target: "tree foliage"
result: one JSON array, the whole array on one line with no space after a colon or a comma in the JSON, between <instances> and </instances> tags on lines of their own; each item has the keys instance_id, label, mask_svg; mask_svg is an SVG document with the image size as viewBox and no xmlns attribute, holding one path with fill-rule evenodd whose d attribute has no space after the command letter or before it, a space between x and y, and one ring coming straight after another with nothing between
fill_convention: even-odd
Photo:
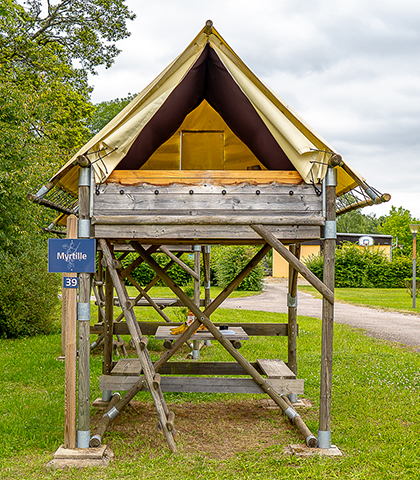
<instances>
[{"instance_id":1,"label":"tree foliage","mask_svg":"<svg viewBox=\"0 0 420 480\"><path fill-rule=\"evenodd\" d=\"M17 312L25 312L25 323L35 322L35 309L29 308L34 298L44 299L43 321L50 316L53 309L45 295L47 278L44 259L46 255L46 239L40 234L39 219L46 213L25 200L26 193L41 184L91 136L88 125L94 109L90 101L91 88L88 83L88 72L94 73L99 65L110 66L118 52L115 42L129 35L125 22L135 17L121 0L64 0L56 1L28 0L24 3L13 0L3 0L0 6L0 260L0 271L10 272L9 266L13 263L15 276L25 278L18 298L0 295L0 321L2 325L1 336L11 336L43 332L44 328L17 328L19 320L12 321L13 309ZM7 290L7 278L0 275L0 291ZM16 331L4 331L6 324L8 329L16 324Z\"/></svg>"},{"instance_id":2,"label":"tree foliage","mask_svg":"<svg viewBox=\"0 0 420 480\"><path fill-rule=\"evenodd\" d=\"M380 221L375 214L364 214L359 210L355 210L349 212L342 215L337 218L337 231L343 233L375 234L379 233L378 228Z\"/></svg>"},{"instance_id":3,"label":"tree foliage","mask_svg":"<svg viewBox=\"0 0 420 480\"><path fill-rule=\"evenodd\" d=\"M401 207L397 208L392 206L388 215L381 218L381 224L378 228L381 233L385 234L392 235L395 242L398 238L398 245L402 245L400 251L404 254L409 255L412 251L413 238L410 229L409 225L412 224L420 223L420 221L416 219L411 215L410 211Z\"/></svg>"},{"instance_id":4,"label":"tree foliage","mask_svg":"<svg viewBox=\"0 0 420 480\"><path fill-rule=\"evenodd\" d=\"M95 108L92 120L89 126L90 131L94 134L98 133L103 127L107 124L126 106L135 98L136 94L128 94L128 96L123 98L118 98L113 100L101 102L95 105Z\"/></svg>"}]
</instances>

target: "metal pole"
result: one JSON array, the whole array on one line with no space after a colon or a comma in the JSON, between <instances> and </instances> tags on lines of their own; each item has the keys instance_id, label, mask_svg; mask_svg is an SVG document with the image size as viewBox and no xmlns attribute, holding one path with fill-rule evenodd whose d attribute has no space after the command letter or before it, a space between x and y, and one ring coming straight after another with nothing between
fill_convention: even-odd
<instances>
[{"instance_id":1,"label":"metal pole","mask_svg":"<svg viewBox=\"0 0 420 480\"><path fill-rule=\"evenodd\" d=\"M412 289L413 295L413 309L417 308L416 307L416 239L417 233L413 233L413 283Z\"/></svg>"}]
</instances>

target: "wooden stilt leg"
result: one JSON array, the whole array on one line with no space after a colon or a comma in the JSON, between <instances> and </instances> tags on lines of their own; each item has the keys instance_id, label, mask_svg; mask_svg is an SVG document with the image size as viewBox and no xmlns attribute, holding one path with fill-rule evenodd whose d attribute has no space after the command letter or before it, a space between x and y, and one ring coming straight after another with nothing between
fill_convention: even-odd
<instances>
[{"instance_id":1,"label":"wooden stilt leg","mask_svg":"<svg viewBox=\"0 0 420 480\"><path fill-rule=\"evenodd\" d=\"M134 313L132 301L130 300L120 273L117 270L114 265L114 258L107 242L101 239L99 242L102 248L109 272L111 276L121 306L133 341L136 349L147 385L152 397L157 411L160 423L171 451L175 453L177 451L174 439L173 434L167 427L169 412L160 387L154 388L153 383L155 372L147 348L142 348L141 344L142 334Z\"/></svg>"},{"instance_id":2,"label":"wooden stilt leg","mask_svg":"<svg viewBox=\"0 0 420 480\"><path fill-rule=\"evenodd\" d=\"M319 424L318 439L320 448L331 448L331 401L332 379L333 337L334 311L334 303L324 298L323 303L322 326L321 369L320 402ZM326 222L324 238L324 261L323 282L334 292L335 274L335 259L336 237L335 208L336 194L335 190L336 182L336 172L330 166L324 183L326 204Z\"/></svg>"},{"instance_id":3,"label":"wooden stilt leg","mask_svg":"<svg viewBox=\"0 0 420 480\"><path fill-rule=\"evenodd\" d=\"M289 263L288 295L288 366L297 376L297 354L296 350L297 328L297 289L298 273ZM291 253L298 259L300 256L300 245L292 244L289 248Z\"/></svg>"},{"instance_id":4,"label":"wooden stilt leg","mask_svg":"<svg viewBox=\"0 0 420 480\"><path fill-rule=\"evenodd\" d=\"M194 279L194 303L199 309L200 303L200 257L201 247L198 245L194 245L194 270L195 274ZM199 359L200 344L200 340L193 340L193 359Z\"/></svg>"},{"instance_id":5,"label":"wooden stilt leg","mask_svg":"<svg viewBox=\"0 0 420 480\"><path fill-rule=\"evenodd\" d=\"M103 374L108 375L110 374L112 369L113 341L114 330L113 327L114 319L113 321L114 311L114 289L110 273L108 268L106 268L105 273L105 313L104 334L105 332L104 341L104 353Z\"/></svg>"}]
</instances>

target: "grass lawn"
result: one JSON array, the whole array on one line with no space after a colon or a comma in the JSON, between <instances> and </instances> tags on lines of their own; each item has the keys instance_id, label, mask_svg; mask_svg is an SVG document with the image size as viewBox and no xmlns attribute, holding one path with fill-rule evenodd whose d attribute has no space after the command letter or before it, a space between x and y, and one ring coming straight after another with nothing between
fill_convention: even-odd
<instances>
[{"instance_id":1,"label":"grass lawn","mask_svg":"<svg viewBox=\"0 0 420 480\"><path fill-rule=\"evenodd\" d=\"M267 431L272 432L274 427L281 429L286 437L277 443L239 450L233 455L221 455L217 459L207 454L205 440L194 439L202 444L195 452L180 438L178 456L171 456L163 440L153 443L146 429L135 423L136 442L120 431L111 428L104 440L116 453L116 458L107 469L49 471L44 467L63 440L64 392L64 363L55 360L60 353L60 335L16 340L0 340L0 479L87 479L91 480L128 478L139 479L239 479L266 480L290 477L296 479L418 479L420 470L420 443L418 431L420 380L420 356L410 349L365 336L345 325L336 324L335 328L332 412L332 440L343 452L343 458L300 458L284 456L283 448L288 442L299 443L301 438L280 413L275 411L268 415L255 412L266 424ZM302 412L302 416L311 430L316 434L318 426L321 321L313 318L299 317L300 333L298 340L299 378L305 379L305 396L313 406ZM186 414L176 417L176 425L181 429L190 404L206 408L218 401L224 413L229 414L229 404L263 396L215 394L173 394L164 394L168 404L174 404ZM249 361L258 358L287 358L287 339L279 337L252 337L240 350ZM220 309L212 317L215 321L286 322L286 315L249 311ZM101 370L101 356L91 355L91 401L100 395L97 378ZM202 360L229 360L228 354L218 345L202 350ZM157 358L163 347L153 339L149 344L153 358ZM150 396L142 392L137 399L150 406ZM156 417L147 420L155 433ZM251 427L247 433L251 443L253 432ZM185 360L185 351L176 358ZM98 417L98 412L92 407L92 415Z\"/></svg>"},{"instance_id":2,"label":"grass lawn","mask_svg":"<svg viewBox=\"0 0 420 480\"><path fill-rule=\"evenodd\" d=\"M347 303L390 310L394 310L403 312L420 313L420 298L416 300L416 309L412 309L412 298L404 288L385 289L363 288L335 288L335 297L337 301ZM302 291L309 292L319 299L322 296L311 286L304 285L297 287Z\"/></svg>"}]
</instances>

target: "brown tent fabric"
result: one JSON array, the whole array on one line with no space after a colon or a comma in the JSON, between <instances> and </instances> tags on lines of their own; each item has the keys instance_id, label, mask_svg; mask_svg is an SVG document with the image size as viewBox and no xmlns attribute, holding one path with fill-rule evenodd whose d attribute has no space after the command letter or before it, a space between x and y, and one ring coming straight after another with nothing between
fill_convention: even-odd
<instances>
[{"instance_id":1,"label":"brown tent fabric","mask_svg":"<svg viewBox=\"0 0 420 480\"><path fill-rule=\"evenodd\" d=\"M232 130L248 147L267 169L280 170L296 170L272 135L248 99L229 73L214 50L208 43L193 66L185 77L166 100L140 133L126 155L116 168L123 170L131 170L141 168L156 149L172 136L178 129L187 115L200 105L204 98L217 111Z\"/></svg>"}]
</instances>

